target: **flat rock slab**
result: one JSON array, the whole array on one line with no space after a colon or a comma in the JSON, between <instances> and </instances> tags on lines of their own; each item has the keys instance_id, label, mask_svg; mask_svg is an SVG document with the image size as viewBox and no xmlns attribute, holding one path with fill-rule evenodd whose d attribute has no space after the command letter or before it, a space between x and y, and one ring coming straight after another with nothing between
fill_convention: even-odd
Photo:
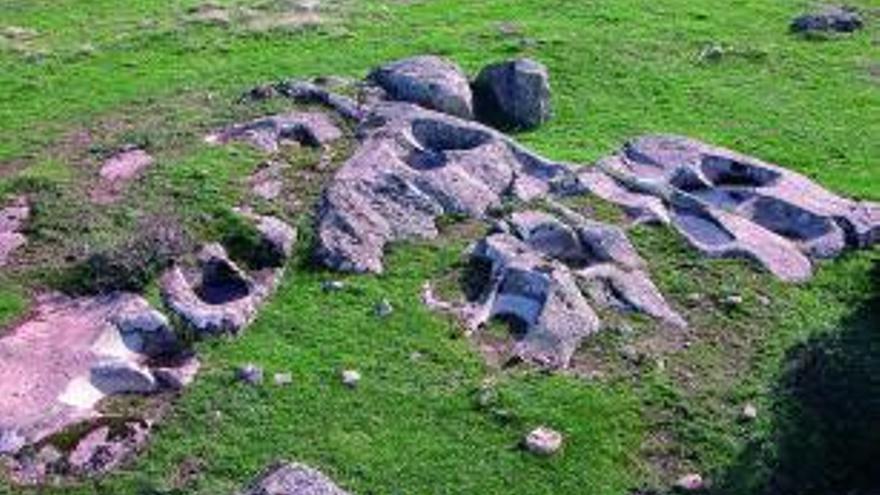
<instances>
[{"instance_id":1,"label":"flat rock slab","mask_svg":"<svg viewBox=\"0 0 880 495\"><path fill-rule=\"evenodd\" d=\"M246 123L233 126L211 135L206 138L206 142L222 144L234 141L246 142L265 152L276 152L284 142L297 142L306 146L322 147L342 137L343 133L328 115L320 112L293 112L284 114L260 118Z\"/></svg>"},{"instance_id":2,"label":"flat rock slab","mask_svg":"<svg viewBox=\"0 0 880 495\"><path fill-rule=\"evenodd\" d=\"M25 223L30 215L30 209L27 199L23 196L15 198L6 206L0 210L0 267L7 265L10 255L17 249L26 244L27 240L25 236L22 232Z\"/></svg>"},{"instance_id":3,"label":"flat rock slab","mask_svg":"<svg viewBox=\"0 0 880 495\"><path fill-rule=\"evenodd\" d=\"M94 202L107 204L118 200L128 184L139 176L154 163L153 157L143 149L132 148L118 152L106 160L102 165L99 172L99 182L92 192L92 198Z\"/></svg>"},{"instance_id":4,"label":"flat rock slab","mask_svg":"<svg viewBox=\"0 0 880 495\"><path fill-rule=\"evenodd\" d=\"M132 380L150 380L152 375L148 365L149 356L143 353L145 339L161 330L138 325L135 321L156 321L153 311L145 300L135 295L121 293L107 296L72 299L61 295L42 296L27 320L10 329L0 341L0 431L12 431L30 444L79 421L98 416L95 407L102 398L113 392L129 393L125 386ZM112 374L122 369L121 374ZM143 392L153 391L141 388Z\"/></svg>"},{"instance_id":5,"label":"flat rock slab","mask_svg":"<svg viewBox=\"0 0 880 495\"><path fill-rule=\"evenodd\" d=\"M348 495L348 493L340 488L331 480L321 472L302 464L294 463L278 463L268 469L255 480L251 484L247 489L239 493L239 495Z\"/></svg>"},{"instance_id":6,"label":"flat rock slab","mask_svg":"<svg viewBox=\"0 0 880 495\"><path fill-rule=\"evenodd\" d=\"M850 200L833 194L801 175L779 166L728 150L679 136L647 136L629 142L619 153L599 161L598 166L580 172L580 180L586 189L607 200L621 205L636 217L670 223L696 248L708 256L747 258L755 261L782 280L793 282L806 280L813 275L813 259L834 258L847 248L864 248L880 241L880 204Z\"/></svg>"}]
</instances>

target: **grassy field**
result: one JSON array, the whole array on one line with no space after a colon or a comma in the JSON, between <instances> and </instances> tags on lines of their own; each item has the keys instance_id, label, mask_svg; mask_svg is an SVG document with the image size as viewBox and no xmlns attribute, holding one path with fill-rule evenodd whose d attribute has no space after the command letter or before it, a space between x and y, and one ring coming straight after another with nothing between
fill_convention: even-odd
<instances>
[{"instance_id":1,"label":"grassy field","mask_svg":"<svg viewBox=\"0 0 880 495\"><path fill-rule=\"evenodd\" d=\"M692 325L684 351L664 349L662 330L645 321L623 323L584 345L577 358L582 374L550 376L520 368L500 370L487 365L454 322L430 312L417 301L424 280L454 277L468 236L448 236L441 243L395 246L385 275L350 278L347 292L324 293L320 281L337 277L308 265L309 212L323 176L312 168L317 157L304 151L287 156L296 195L275 206L258 205L299 225L301 250L277 293L242 339L198 343L205 370L192 388L176 400L145 454L116 474L77 486L28 490L0 485L0 493L231 494L273 458L295 459L318 467L354 493L622 494L637 489L664 491L681 473L700 472L712 482L712 493L864 493L880 484L872 464L880 453L879 362L880 250L855 253L822 265L814 281L787 287L742 262L698 259L671 231L638 227L632 234L659 287ZM515 55L529 55L549 65L554 90L555 120L520 140L550 157L587 164L642 132L681 133L792 167L840 194L880 201L880 19L872 13L865 31L840 39L808 40L788 34L788 21L806 6L801 0L503 0L345 1L332 3L319 26L261 30L244 24L206 25L190 20L195 0L119 2L108 0L0 0L0 198L26 191L35 203L28 244L17 264L0 276L0 325L26 312L28 296L46 288L92 291L98 278L83 262L97 253L112 257L144 241L154 223L179 225L181 247L230 234L229 209L243 202L246 178L261 160L249 148L206 148L200 137L221 125L277 110L285 103L236 104L239 93L263 81L328 74L358 77L380 62L417 53L442 53L473 72L486 63ZM157 158L157 165L114 206L96 207L86 200L101 159L126 142L144 146ZM523 434L541 423L566 433L565 452L551 459L536 459L516 447ZM294 376L293 386L249 388L232 379L235 366L251 361ZM339 384L339 371L350 366L364 373L363 386L351 391ZM153 295L155 273L147 263L134 284ZM372 306L385 297L397 308L389 320L375 317ZM757 421L739 421L745 403L757 404ZM706 60L699 54L714 44L723 47L721 58ZM350 152L344 146L333 151L337 165ZM875 13L880 5L864 0L856 3ZM744 299L738 306L725 303L732 294Z\"/></svg>"}]
</instances>

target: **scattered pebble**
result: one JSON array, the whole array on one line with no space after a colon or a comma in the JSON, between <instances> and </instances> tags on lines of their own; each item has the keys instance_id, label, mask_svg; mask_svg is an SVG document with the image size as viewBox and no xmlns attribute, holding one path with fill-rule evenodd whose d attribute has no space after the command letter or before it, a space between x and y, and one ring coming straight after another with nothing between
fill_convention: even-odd
<instances>
[{"instance_id":1,"label":"scattered pebble","mask_svg":"<svg viewBox=\"0 0 880 495\"><path fill-rule=\"evenodd\" d=\"M556 453L561 449L563 442L563 437L561 433L545 426L541 426L533 430L525 437L524 444L527 450L535 455L546 456L550 456Z\"/></svg>"},{"instance_id":2,"label":"scattered pebble","mask_svg":"<svg viewBox=\"0 0 880 495\"><path fill-rule=\"evenodd\" d=\"M748 421L752 421L756 419L758 412L756 406L748 402L742 409L741 416L744 420Z\"/></svg>"},{"instance_id":3,"label":"scattered pebble","mask_svg":"<svg viewBox=\"0 0 880 495\"><path fill-rule=\"evenodd\" d=\"M384 299L378 303L375 308L375 312L378 317L384 318L389 316L393 313L394 309L390 302L386 299Z\"/></svg>"},{"instance_id":4,"label":"scattered pebble","mask_svg":"<svg viewBox=\"0 0 880 495\"><path fill-rule=\"evenodd\" d=\"M744 302L744 298L740 295L728 295L722 299L722 303L726 306L731 307L731 308L741 306Z\"/></svg>"},{"instance_id":5,"label":"scattered pebble","mask_svg":"<svg viewBox=\"0 0 880 495\"><path fill-rule=\"evenodd\" d=\"M274 383L279 386L283 386L291 384L293 382L293 378L291 373L276 373L274 376Z\"/></svg>"},{"instance_id":6,"label":"scattered pebble","mask_svg":"<svg viewBox=\"0 0 880 495\"><path fill-rule=\"evenodd\" d=\"M326 281L323 281L321 285L323 292L336 292L344 290L346 286L345 282L338 280L330 280Z\"/></svg>"},{"instance_id":7,"label":"scattered pebble","mask_svg":"<svg viewBox=\"0 0 880 495\"><path fill-rule=\"evenodd\" d=\"M239 380L251 385L257 385L262 384L264 376L263 370L262 368L251 363L249 363L239 368L236 373Z\"/></svg>"},{"instance_id":8,"label":"scattered pebble","mask_svg":"<svg viewBox=\"0 0 880 495\"><path fill-rule=\"evenodd\" d=\"M678 479L675 484L675 487L680 490L689 492L701 490L705 487L705 483L701 475L696 473L691 473L683 476Z\"/></svg>"},{"instance_id":9,"label":"scattered pebble","mask_svg":"<svg viewBox=\"0 0 880 495\"><path fill-rule=\"evenodd\" d=\"M344 370L342 373L342 383L347 386L351 388L356 387L361 379L361 375L358 371L354 370Z\"/></svg>"}]
</instances>

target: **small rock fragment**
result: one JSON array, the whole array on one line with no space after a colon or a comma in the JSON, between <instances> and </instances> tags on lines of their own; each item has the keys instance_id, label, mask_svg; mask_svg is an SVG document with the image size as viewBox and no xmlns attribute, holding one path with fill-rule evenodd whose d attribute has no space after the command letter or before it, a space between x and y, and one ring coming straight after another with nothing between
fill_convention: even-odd
<instances>
[{"instance_id":1,"label":"small rock fragment","mask_svg":"<svg viewBox=\"0 0 880 495\"><path fill-rule=\"evenodd\" d=\"M0 455L7 454L14 454L26 444L26 440L16 430L10 429L0 428Z\"/></svg>"},{"instance_id":2,"label":"small rock fragment","mask_svg":"<svg viewBox=\"0 0 880 495\"><path fill-rule=\"evenodd\" d=\"M524 439L524 444L527 450L535 455L544 456L550 456L556 453L561 449L563 442L563 437L561 433L545 426L541 426L531 431Z\"/></svg>"},{"instance_id":3,"label":"small rock fragment","mask_svg":"<svg viewBox=\"0 0 880 495\"><path fill-rule=\"evenodd\" d=\"M346 286L345 282L337 280L322 281L321 287L324 292L336 292L344 290Z\"/></svg>"},{"instance_id":4,"label":"small rock fragment","mask_svg":"<svg viewBox=\"0 0 880 495\"><path fill-rule=\"evenodd\" d=\"M858 11L853 8L845 6L825 6L820 10L799 16L793 20L790 26L791 31L797 33L835 32L846 33L853 32L862 28L864 24L863 20Z\"/></svg>"},{"instance_id":5,"label":"small rock fragment","mask_svg":"<svg viewBox=\"0 0 880 495\"><path fill-rule=\"evenodd\" d=\"M236 375L238 379L250 385L259 385L263 383L264 373L262 368L252 363L249 363L237 369Z\"/></svg>"},{"instance_id":6,"label":"small rock fragment","mask_svg":"<svg viewBox=\"0 0 880 495\"><path fill-rule=\"evenodd\" d=\"M743 407L741 414L741 418L747 421L752 421L756 419L758 413L757 408L754 404L748 403Z\"/></svg>"},{"instance_id":7,"label":"small rock fragment","mask_svg":"<svg viewBox=\"0 0 880 495\"><path fill-rule=\"evenodd\" d=\"M276 373L274 376L274 383L279 386L283 386L291 384L293 382L293 378L291 373Z\"/></svg>"},{"instance_id":8,"label":"small rock fragment","mask_svg":"<svg viewBox=\"0 0 880 495\"><path fill-rule=\"evenodd\" d=\"M696 473L691 473L683 476L678 479L675 484L675 488L682 491L691 492L701 490L705 487L705 483L701 475Z\"/></svg>"},{"instance_id":9,"label":"small rock fragment","mask_svg":"<svg viewBox=\"0 0 880 495\"><path fill-rule=\"evenodd\" d=\"M356 387L361 379L361 375L358 371L349 369L342 372L342 383L347 386L351 388Z\"/></svg>"},{"instance_id":10,"label":"small rock fragment","mask_svg":"<svg viewBox=\"0 0 880 495\"><path fill-rule=\"evenodd\" d=\"M381 318L385 318L389 316L393 313L394 309L391 303L386 299L384 299L376 305L375 310L376 315Z\"/></svg>"}]
</instances>

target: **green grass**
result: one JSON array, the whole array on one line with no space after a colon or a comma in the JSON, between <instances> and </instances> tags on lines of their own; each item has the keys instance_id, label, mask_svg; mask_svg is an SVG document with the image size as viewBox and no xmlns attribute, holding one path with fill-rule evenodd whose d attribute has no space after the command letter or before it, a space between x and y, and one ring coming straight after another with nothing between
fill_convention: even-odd
<instances>
[{"instance_id":1,"label":"green grass","mask_svg":"<svg viewBox=\"0 0 880 495\"><path fill-rule=\"evenodd\" d=\"M856 396L870 396L871 381L858 368L875 364L861 349L875 349L880 339L867 323L876 315L876 249L822 264L814 281L788 287L742 262L700 259L667 230L639 228L632 234L658 285L692 325L687 335L669 335L645 320L626 321L586 344L576 359L594 378L491 368L449 319L429 313L418 301L419 286L427 279L453 280L469 231L437 246L395 246L385 276L348 278L355 290L324 294L319 282L336 275L315 271L305 263L310 224L307 210L324 175L309 169L315 155L292 150L290 181L295 192L276 211L301 227L300 252L279 291L241 339L198 344L206 369L159 427L147 452L119 473L77 487L30 490L0 486L0 493L232 493L273 458L289 458L318 466L355 493L561 493L619 494L637 486L665 488L680 474L696 469L712 480L718 493L752 494L779 485L794 493L843 492L872 485L863 463L878 454L867 440L849 451L834 438L840 434L872 440L873 431L851 411L877 412L876 404L851 400L844 409L822 408L822 391L797 381L798 373ZM0 25L34 28L39 36L14 49L0 43L0 197L26 191L37 202L21 264L0 279L0 325L26 311L25 293L54 286L90 253L123 245L144 218L165 218L198 240L223 238L229 209L244 200L244 180L261 158L246 147L208 148L200 137L222 125L282 108L284 104L236 105L236 96L255 84L284 77L329 74L360 76L375 64L425 51L450 56L472 73L486 63L514 55L533 56L550 66L556 118L541 130L518 136L524 143L553 158L588 164L640 132L682 133L789 166L841 194L880 201L880 90L876 74L878 22L856 36L814 42L788 35L787 22L804 7L800 0L595 0L378 1L345 2L328 25L299 31L257 32L189 24L182 19L194 1L0 0ZM156 166L115 206L98 209L85 199L101 159L124 143L139 143L157 157ZM524 433L542 422L566 433L565 452L549 461L532 457L515 448ZM234 367L253 360L273 372L293 372L292 386L249 388L233 382ZM618 210L591 199L572 205L603 219L619 219ZM365 379L355 391L342 387L337 374L346 367L359 368ZM743 403L757 403L760 417L754 424L737 421ZM724 46L724 55L716 61L699 61L699 52L710 43ZM372 308L385 297L397 308L389 320L375 318ZM198 458L202 469L186 483L178 470ZM476 400L488 380L494 392L489 403ZM741 307L729 307L723 300L733 294L744 297ZM809 368L812 362L829 363L827 375ZM622 350L631 347L641 353L638 362ZM841 429L826 426L834 417L841 417ZM333 153L337 165L350 150ZM687 343L682 351L662 343Z\"/></svg>"}]
</instances>

